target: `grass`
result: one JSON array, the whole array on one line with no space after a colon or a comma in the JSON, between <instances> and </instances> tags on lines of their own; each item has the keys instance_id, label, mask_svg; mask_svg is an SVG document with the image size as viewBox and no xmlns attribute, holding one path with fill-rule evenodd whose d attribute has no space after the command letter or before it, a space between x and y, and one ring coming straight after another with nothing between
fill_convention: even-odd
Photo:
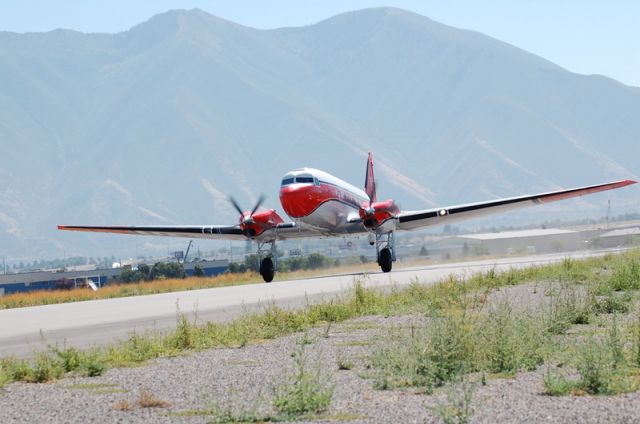
<instances>
[{"instance_id":1,"label":"grass","mask_svg":"<svg viewBox=\"0 0 640 424\"><path fill-rule=\"evenodd\" d=\"M257 283L262 281L258 273L248 272L243 274L225 274L211 278L203 277L194 277L182 279L168 279L126 284L111 284L104 286L97 291L86 288L78 288L70 290L50 290L11 294L0 297L0 309L4 309L92 300L163 293L176 291L195 290L207 288Z\"/></svg>"},{"instance_id":2,"label":"grass","mask_svg":"<svg viewBox=\"0 0 640 424\"><path fill-rule=\"evenodd\" d=\"M137 403L141 408L165 408L171 405L170 403L161 399L160 399L147 389L141 389L138 396Z\"/></svg>"},{"instance_id":3,"label":"grass","mask_svg":"<svg viewBox=\"0 0 640 424\"><path fill-rule=\"evenodd\" d=\"M228 273L212 277L191 277L183 279L167 279L125 284L109 284L96 291L86 288L77 288L70 290L46 290L11 294L0 297L0 309L5 309L102 299L154 294L210 288L263 283L262 277L256 272L249 271L244 273ZM282 272L278 274L282 280L317 277L325 274L374 272L379 269L375 263L370 264L346 265L319 270L304 270L289 272Z\"/></svg>"},{"instance_id":4,"label":"grass","mask_svg":"<svg viewBox=\"0 0 640 424\"><path fill-rule=\"evenodd\" d=\"M47 290L22 293L14 293L0 297L0 309L5 309L73 302L144 295L238 285L263 283L262 279L257 272L249 271L241 274L224 274L213 277L191 277L183 279L167 279L125 284L111 284L104 286L95 292L88 288L77 288L70 290ZM318 277L324 275L376 272L380 270L375 263L345 265L319 270L304 270L289 272L282 272L278 274L282 280ZM429 265L434 263L431 259L420 258L405 262L406 266Z\"/></svg>"},{"instance_id":5,"label":"grass","mask_svg":"<svg viewBox=\"0 0 640 424\"><path fill-rule=\"evenodd\" d=\"M474 412L474 404L473 397L476 387L475 385L466 380L462 380L461 382L450 388L447 392L447 398L446 402L439 402L435 407L431 408L431 412L442 420L443 424L465 424L469 423Z\"/></svg>"},{"instance_id":6,"label":"grass","mask_svg":"<svg viewBox=\"0 0 640 424\"><path fill-rule=\"evenodd\" d=\"M380 385L412 384L411 378L433 388L453 380L458 374L478 370L509 373L529 369L554 356L544 351L556 349L548 341L558 337L569 337L564 331L547 331L551 317L550 313L540 319L514 312L505 304L490 314L485 310L488 294L497 288L530 282L558 282L567 290L583 286L590 306L588 320L620 307L600 307L601 302L616 305L621 302L629 310L635 295L633 291L616 289L635 286L624 279L635 279L636 264L640 263L640 252L578 260L566 260L558 264L511 270L499 273L494 270L472 275L465 279L450 277L432 286L423 286L416 282L403 289L396 288L385 291L367 288L357 279L349 293L321 304L313 304L297 310L286 310L271 304L259 312L248 313L232 322L196 325L183 315L178 313L176 330L167 334L152 332L133 335L112 345L87 351L51 348L31 361L10 358L0 359L0 383L5 384L16 380L37 382L54 380L65 374L98 375L111 367L134 366L155 358L178 355L186 352L217 347L240 347L260 341L294 333L363 316L380 315L386 316L422 313L434 322L429 328L398 331L401 337L416 353L413 359L397 366L404 373L409 366L420 373L403 375L404 382L389 374L380 379ZM627 363L640 367L640 322L634 324L637 332L630 331L629 323L622 325L619 333ZM556 315L565 317L571 325L579 320L576 313L561 310L581 310L583 299L569 294L556 305ZM628 347L628 338L639 341L633 349ZM628 373L631 369L627 364L621 373Z\"/></svg>"},{"instance_id":7,"label":"grass","mask_svg":"<svg viewBox=\"0 0 640 424\"><path fill-rule=\"evenodd\" d=\"M325 411L328 407L331 401L333 394L333 387L331 383L320 368L311 369L303 346L294 351L294 358L295 368L293 373L284 381L274 387L274 396L273 405L278 412L285 417L292 418L302 417L308 415L317 415Z\"/></svg>"}]
</instances>

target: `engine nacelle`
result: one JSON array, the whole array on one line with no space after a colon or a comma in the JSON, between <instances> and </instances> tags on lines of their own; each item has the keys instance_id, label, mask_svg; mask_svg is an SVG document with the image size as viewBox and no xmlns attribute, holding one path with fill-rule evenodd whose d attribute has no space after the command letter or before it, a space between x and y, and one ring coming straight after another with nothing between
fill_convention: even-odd
<instances>
[{"instance_id":1,"label":"engine nacelle","mask_svg":"<svg viewBox=\"0 0 640 424\"><path fill-rule=\"evenodd\" d=\"M359 214L365 227L369 229L377 229L390 219L398 215L400 213L398 206L390 199L385 201L368 204L363 204L360 209Z\"/></svg>"},{"instance_id":2,"label":"engine nacelle","mask_svg":"<svg viewBox=\"0 0 640 424\"><path fill-rule=\"evenodd\" d=\"M239 226L244 235L252 238L258 236L268 229L271 229L284 222L282 218L277 213L275 210L272 209L253 213L251 216L250 212L245 212L240 218Z\"/></svg>"}]
</instances>

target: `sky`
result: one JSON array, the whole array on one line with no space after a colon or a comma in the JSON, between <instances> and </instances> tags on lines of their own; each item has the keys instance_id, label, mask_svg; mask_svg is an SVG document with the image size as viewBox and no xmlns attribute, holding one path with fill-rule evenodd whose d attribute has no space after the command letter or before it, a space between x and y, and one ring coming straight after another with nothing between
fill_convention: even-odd
<instances>
[{"instance_id":1,"label":"sky","mask_svg":"<svg viewBox=\"0 0 640 424\"><path fill-rule=\"evenodd\" d=\"M214 15L251 27L264 29L312 24L340 13L369 7L392 6L415 12L447 25L478 31L543 57L573 72L605 75L627 84L640 87L640 0L449 0L385 0L182 0L0 0L0 30L16 32L42 32L59 28L72 29L84 32L105 32L112 33L124 31L156 14L172 9L184 9L199 8Z\"/></svg>"}]
</instances>

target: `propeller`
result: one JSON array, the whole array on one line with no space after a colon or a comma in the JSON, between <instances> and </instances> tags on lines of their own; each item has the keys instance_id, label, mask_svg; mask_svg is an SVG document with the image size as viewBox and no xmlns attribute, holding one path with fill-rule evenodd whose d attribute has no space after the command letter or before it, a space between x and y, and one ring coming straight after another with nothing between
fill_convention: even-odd
<instances>
[{"instance_id":1,"label":"propeller","mask_svg":"<svg viewBox=\"0 0 640 424\"><path fill-rule=\"evenodd\" d=\"M251 212L247 216L234 198L231 196L229 196L229 200L240 215L242 224L246 225L254 223L253 216L260 207L266 198L264 194L261 194Z\"/></svg>"}]
</instances>

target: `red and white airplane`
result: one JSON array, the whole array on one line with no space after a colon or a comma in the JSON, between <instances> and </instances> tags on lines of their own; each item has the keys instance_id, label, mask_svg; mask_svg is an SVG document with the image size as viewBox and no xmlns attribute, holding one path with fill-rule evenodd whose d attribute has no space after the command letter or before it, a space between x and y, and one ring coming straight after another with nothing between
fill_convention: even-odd
<instances>
[{"instance_id":1,"label":"red and white airplane","mask_svg":"<svg viewBox=\"0 0 640 424\"><path fill-rule=\"evenodd\" d=\"M230 199L240 216L238 224L232 225L166 226L57 226L61 230L118 233L125 234L232 240L250 239L257 242L260 259L260 273L266 282L272 282L276 268L275 243L279 240L299 238L341 236L366 233L370 244L376 246L377 261L383 272L390 272L396 257L393 234L397 230L414 230L425 227L448 224L462 220L515 209L527 206L546 203L623 187L637 182L632 180L625 180L578 188L469 204L414 211L401 211L393 200L377 201L372 154L368 156L364 191L338 178L320 170L309 168L296 169L285 174L282 180L279 197L282 207L293 222L285 222L274 209L258 211L265 197L261 197L251 211L243 211L234 200Z\"/></svg>"}]
</instances>

